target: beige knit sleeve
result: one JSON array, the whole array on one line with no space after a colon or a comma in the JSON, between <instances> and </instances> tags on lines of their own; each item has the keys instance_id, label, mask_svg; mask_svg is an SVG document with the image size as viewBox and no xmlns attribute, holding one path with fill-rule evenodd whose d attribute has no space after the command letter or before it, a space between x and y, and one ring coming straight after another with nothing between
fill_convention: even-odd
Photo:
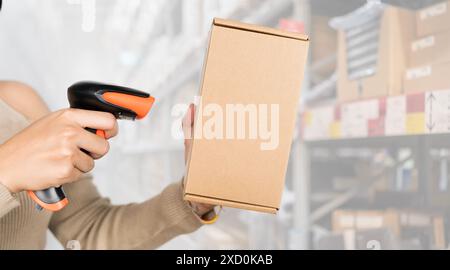
<instances>
[{"instance_id":1,"label":"beige knit sleeve","mask_svg":"<svg viewBox=\"0 0 450 270\"><path fill-rule=\"evenodd\" d=\"M81 180L65 186L65 190L70 202L66 208L54 214L50 223L50 229L64 246L70 240L78 240L82 249L152 249L159 246L178 235L192 232L202 225L200 220L182 198L182 191L181 182L170 185L157 196L142 203L117 206L111 205L108 199L101 197L94 185L90 176L86 176Z\"/></svg>"},{"instance_id":2,"label":"beige knit sleeve","mask_svg":"<svg viewBox=\"0 0 450 270\"><path fill-rule=\"evenodd\" d=\"M16 207L17 207L21 204L19 202L4 185L0 184L0 218L1 218L9 212Z\"/></svg>"}]
</instances>

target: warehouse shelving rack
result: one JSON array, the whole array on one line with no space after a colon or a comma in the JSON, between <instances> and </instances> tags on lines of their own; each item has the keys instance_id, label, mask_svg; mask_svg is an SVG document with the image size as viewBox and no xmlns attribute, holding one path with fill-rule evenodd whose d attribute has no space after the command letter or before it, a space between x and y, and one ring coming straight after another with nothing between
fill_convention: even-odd
<instances>
[{"instance_id":1,"label":"warehouse shelving rack","mask_svg":"<svg viewBox=\"0 0 450 270\"><path fill-rule=\"evenodd\" d=\"M315 230L330 232L318 223L321 219L325 218L335 210L370 188L379 176L388 172L393 173L407 162L413 161L419 183L419 191L414 199L415 207L425 210L431 209L432 192L429 181L433 169L431 165L432 160L431 149L450 148L450 105L449 100L450 90L441 90L391 97L384 97L333 105L328 105L305 109L301 115L301 133L296 151L299 159L298 174L298 190L304 198L297 198L296 207L297 216L307 220L298 221L296 229L303 232L308 232L309 238ZM333 196L312 210L310 206L314 191L310 189L313 178L311 170L315 161L312 153L317 149L326 149L331 156L340 149L350 148L369 149L378 149L382 148L396 151L403 148L411 149L410 155L401 159L397 158L393 163L371 175L367 175L363 181L346 191ZM311 248L311 237L303 242L302 248ZM341 130L346 128L353 129L352 131Z\"/></svg>"},{"instance_id":2,"label":"warehouse shelving rack","mask_svg":"<svg viewBox=\"0 0 450 270\"><path fill-rule=\"evenodd\" d=\"M430 179L438 173L433 166L436 157L432 153L436 149L450 149L450 90L429 91L422 93L410 93L398 96L383 97L340 103L334 100L322 101L334 92L337 78L332 74L328 79L322 78L314 88L309 85L303 89L305 103L312 104L321 99L322 104L304 108L300 114L299 135L294 141L291 157L295 194L294 220L291 238L293 248L306 249L314 248L313 243L316 235L332 233L326 224L332 212L367 192L381 175L389 173L396 174L404 164L414 164L419 185L417 194L403 206L427 211L440 210L447 214L450 204L436 206L433 202L434 193ZM366 175L349 189L324 196L319 200L314 185L318 179L315 175L315 166L319 162L315 152L327 155L330 160L343 157L336 157L336 153L345 149L387 149L394 153L406 148L410 150L408 156L395 156L393 162ZM380 2L412 9L416 9L441 1L407 1L383 0ZM309 78L316 79L315 68L320 62L310 63ZM439 160L448 160L448 153L436 155ZM336 16L330 12L329 16ZM321 59L327 61L331 59Z\"/></svg>"}]
</instances>

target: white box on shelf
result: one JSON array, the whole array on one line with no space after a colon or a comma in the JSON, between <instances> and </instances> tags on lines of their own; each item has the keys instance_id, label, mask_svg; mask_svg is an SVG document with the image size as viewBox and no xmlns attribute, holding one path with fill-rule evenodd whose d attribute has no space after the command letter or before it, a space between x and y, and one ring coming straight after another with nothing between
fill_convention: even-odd
<instances>
[{"instance_id":1,"label":"white box on shelf","mask_svg":"<svg viewBox=\"0 0 450 270\"><path fill-rule=\"evenodd\" d=\"M450 90L443 90L439 91L430 91L425 93L425 127L426 133L439 133L450 132Z\"/></svg>"},{"instance_id":2,"label":"white box on shelf","mask_svg":"<svg viewBox=\"0 0 450 270\"><path fill-rule=\"evenodd\" d=\"M348 103L341 105L341 129L343 138L364 137L368 137L368 122L370 119L374 119L378 118L379 114L379 101L375 99L361 101Z\"/></svg>"},{"instance_id":3,"label":"white box on shelf","mask_svg":"<svg viewBox=\"0 0 450 270\"><path fill-rule=\"evenodd\" d=\"M330 138L330 127L334 120L334 106L328 106L324 107L316 108L307 111L308 116L305 116L309 119L304 123L303 132L303 137L307 140L315 140L326 139Z\"/></svg>"},{"instance_id":4,"label":"white box on shelf","mask_svg":"<svg viewBox=\"0 0 450 270\"><path fill-rule=\"evenodd\" d=\"M385 129L385 135L401 135L406 133L406 115L407 111L406 102L406 96L394 96L386 98L386 106Z\"/></svg>"}]
</instances>

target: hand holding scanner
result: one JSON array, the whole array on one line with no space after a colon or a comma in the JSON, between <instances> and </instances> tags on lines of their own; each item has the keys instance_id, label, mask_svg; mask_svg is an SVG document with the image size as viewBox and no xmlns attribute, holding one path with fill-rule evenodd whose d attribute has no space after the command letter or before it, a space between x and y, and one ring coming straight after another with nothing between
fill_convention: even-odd
<instances>
[{"instance_id":1,"label":"hand holding scanner","mask_svg":"<svg viewBox=\"0 0 450 270\"><path fill-rule=\"evenodd\" d=\"M71 108L108 112L112 114L118 119L123 119L132 120L144 118L150 110L153 104L155 99L147 93L125 87L115 85L93 82L84 81L76 83L69 87L67 93L69 102ZM40 210L44 208L51 211L58 211L65 207L69 202L61 186L38 191L28 191L29 196L37 203L37 208ZM86 129L106 139L105 131L101 130L95 130L87 127Z\"/></svg>"}]
</instances>

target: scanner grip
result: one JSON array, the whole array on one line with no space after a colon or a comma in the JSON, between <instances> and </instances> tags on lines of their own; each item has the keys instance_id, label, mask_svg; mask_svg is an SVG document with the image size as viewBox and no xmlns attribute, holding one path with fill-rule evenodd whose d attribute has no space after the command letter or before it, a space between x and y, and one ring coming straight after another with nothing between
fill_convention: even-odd
<instances>
[{"instance_id":1,"label":"scanner grip","mask_svg":"<svg viewBox=\"0 0 450 270\"><path fill-rule=\"evenodd\" d=\"M98 130L90 128L84 128L87 130L105 139L106 139L106 135L104 130Z\"/></svg>"},{"instance_id":2,"label":"scanner grip","mask_svg":"<svg viewBox=\"0 0 450 270\"><path fill-rule=\"evenodd\" d=\"M62 187L54 187L43 190L37 191L28 191L28 195L37 203L36 208L39 210L46 209L52 211L58 211L65 207L69 202L66 196Z\"/></svg>"},{"instance_id":3,"label":"scanner grip","mask_svg":"<svg viewBox=\"0 0 450 270\"><path fill-rule=\"evenodd\" d=\"M62 186L58 187L54 187L43 190L37 191L28 191L29 196L36 202L36 206L38 210L46 209L52 211L58 211L65 207L69 202L63 190ZM104 130L98 130L90 128L85 129L101 137L106 138L106 134L105 134ZM81 149L84 152L88 154L87 150Z\"/></svg>"}]
</instances>

